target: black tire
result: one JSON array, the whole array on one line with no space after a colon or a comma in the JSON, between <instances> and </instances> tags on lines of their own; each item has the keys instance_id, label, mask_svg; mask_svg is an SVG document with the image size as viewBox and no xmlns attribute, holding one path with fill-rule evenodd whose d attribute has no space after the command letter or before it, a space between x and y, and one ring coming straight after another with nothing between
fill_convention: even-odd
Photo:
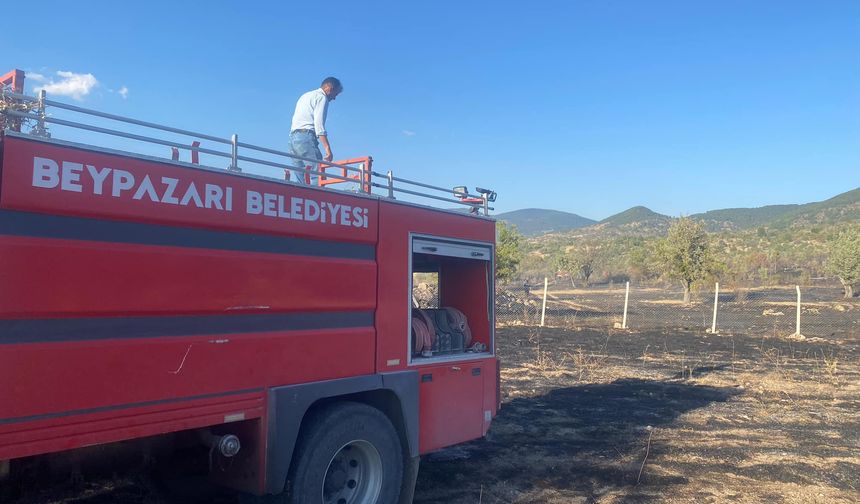
<instances>
[{"instance_id":1,"label":"black tire","mask_svg":"<svg viewBox=\"0 0 860 504\"><path fill-rule=\"evenodd\" d=\"M403 477L403 452L398 434L389 419L377 409L360 403L342 402L327 406L315 412L307 419L298 443L288 479L284 500L291 504L393 504L398 501Z\"/></svg>"}]
</instances>

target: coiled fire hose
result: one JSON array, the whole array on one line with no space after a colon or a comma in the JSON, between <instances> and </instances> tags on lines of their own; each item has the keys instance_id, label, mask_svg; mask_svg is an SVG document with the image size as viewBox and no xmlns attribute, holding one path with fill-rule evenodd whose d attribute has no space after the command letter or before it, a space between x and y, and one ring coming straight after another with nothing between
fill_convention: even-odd
<instances>
[{"instance_id":1,"label":"coiled fire hose","mask_svg":"<svg viewBox=\"0 0 860 504\"><path fill-rule=\"evenodd\" d=\"M425 356L432 356L432 350L436 337L436 327L431 317L425 310L419 309L413 309L413 314L411 324L413 339L413 348L415 353L420 353ZM444 307L450 327L454 330L463 334L464 338L465 347L469 348L472 344L472 335L466 315L461 311L452 307ZM476 343L475 348L472 348L473 351L485 351L487 346L481 343Z\"/></svg>"},{"instance_id":2,"label":"coiled fire hose","mask_svg":"<svg viewBox=\"0 0 860 504\"><path fill-rule=\"evenodd\" d=\"M412 330L414 334L414 349L416 353L420 352L424 355L430 355L435 338L435 328L427 315L420 310L413 310L412 325Z\"/></svg>"},{"instance_id":3,"label":"coiled fire hose","mask_svg":"<svg viewBox=\"0 0 860 504\"><path fill-rule=\"evenodd\" d=\"M463 333L466 347L470 346L472 338L472 334L468 325L468 321L466 315L458 309L451 307L446 307L449 321L453 328Z\"/></svg>"}]
</instances>

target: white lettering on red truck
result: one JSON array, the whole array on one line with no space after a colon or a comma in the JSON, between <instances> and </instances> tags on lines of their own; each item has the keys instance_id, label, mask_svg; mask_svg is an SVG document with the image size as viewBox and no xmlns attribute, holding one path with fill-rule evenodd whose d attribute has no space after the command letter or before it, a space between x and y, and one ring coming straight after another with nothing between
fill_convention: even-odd
<instances>
[{"instance_id":1,"label":"white lettering on red truck","mask_svg":"<svg viewBox=\"0 0 860 504\"><path fill-rule=\"evenodd\" d=\"M32 187L82 193L86 192L98 196L110 195L115 198L128 198L135 200L232 212L234 195L232 187L208 183L199 185L176 178L163 176L154 178L147 174L141 178L129 171L117 168L102 167L67 161L59 162L49 158L33 157ZM369 228L369 209L293 196L247 190L245 210L247 214L359 228ZM105 186L106 182L111 187L107 193Z\"/></svg>"},{"instance_id":2,"label":"white lettering on red truck","mask_svg":"<svg viewBox=\"0 0 860 504\"><path fill-rule=\"evenodd\" d=\"M333 224L351 227L368 228L368 209L312 200L298 197L290 197L269 193L261 193L249 190L246 197L247 205L246 210L248 214Z\"/></svg>"}]
</instances>

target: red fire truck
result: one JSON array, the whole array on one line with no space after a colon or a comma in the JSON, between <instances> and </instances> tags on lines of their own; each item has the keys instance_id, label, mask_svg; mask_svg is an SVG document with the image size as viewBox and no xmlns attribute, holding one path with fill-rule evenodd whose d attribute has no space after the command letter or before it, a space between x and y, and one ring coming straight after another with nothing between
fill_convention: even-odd
<instances>
[{"instance_id":1,"label":"red fire truck","mask_svg":"<svg viewBox=\"0 0 860 504\"><path fill-rule=\"evenodd\" d=\"M210 478L221 485L284 502L365 503L411 502L420 455L485 435L499 407L499 366L494 349L494 221L486 215L495 194L485 190L449 189L376 172L369 157L321 167L319 187L285 182L283 172L293 164L287 153L242 142L108 114L23 93L23 72L4 75L0 104L0 487L25 461L113 443L153 443L167 439L197 439L211 447ZM114 150L94 145L97 136L119 139ZM414 295L420 277L431 296ZM420 204L421 198L448 206L448 211ZM472 212L449 210L455 204L465 204ZM177 155L190 151L190 163Z\"/></svg>"}]
</instances>

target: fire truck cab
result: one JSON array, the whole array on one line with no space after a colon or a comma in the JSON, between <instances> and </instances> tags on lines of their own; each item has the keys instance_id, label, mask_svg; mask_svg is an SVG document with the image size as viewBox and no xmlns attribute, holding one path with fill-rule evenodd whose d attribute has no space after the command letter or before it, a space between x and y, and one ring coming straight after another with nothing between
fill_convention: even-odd
<instances>
[{"instance_id":1,"label":"fire truck cab","mask_svg":"<svg viewBox=\"0 0 860 504\"><path fill-rule=\"evenodd\" d=\"M463 186L455 191L374 171L370 157L322 165L319 187L284 181L283 170L293 167L288 153L241 142L122 117L25 94L15 82L0 91L0 384L0 487L30 460L119 443L193 439L211 447L210 478L221 485L283 502L366 503L411 502L420 455L484 436L499 407L499 365L494 346L494 220L487 216L492 193L469 194ZM473 213L429 207L421 201L437 201L450 208L464 202ZM190 152L190 162L179 159L178 152Z\"/></svg>"}]
</instances>

